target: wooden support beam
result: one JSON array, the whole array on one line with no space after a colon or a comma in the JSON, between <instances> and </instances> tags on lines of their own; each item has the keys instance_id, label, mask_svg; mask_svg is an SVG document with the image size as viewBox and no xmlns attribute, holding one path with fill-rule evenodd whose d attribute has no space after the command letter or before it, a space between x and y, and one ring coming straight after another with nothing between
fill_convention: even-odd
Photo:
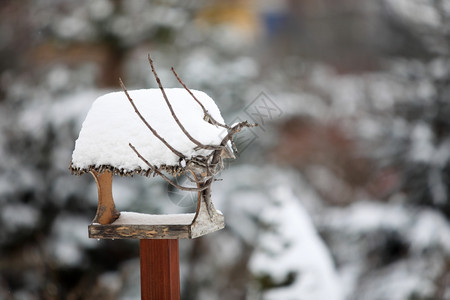
<instances>
[{"instance_id":1,"label":"wooden support beam","mask_svg":"<svg viewBox=\"0 0 450 300\"><path fill-rule=\"evenodd\" d=\"M120 216L120 212L116 209L112 193L112 173L107 170L101 174L95 171L90 171L94 178L96 182L98 190L98 206L95 218L94 217L93 223L96 223L104 225L111 224Z\"/></svg>"},{"instance_id":2,"label":"wooden support beam","mask_svg":"<svg viewBox=\"0 0 450 300\"><path fill-rule=\"evenodd\" d=\"M180 300L180 294L179 259L179 254L178 239L140 239L140 261L141 283L141 300Z\"/></svg>"}]
</instances>

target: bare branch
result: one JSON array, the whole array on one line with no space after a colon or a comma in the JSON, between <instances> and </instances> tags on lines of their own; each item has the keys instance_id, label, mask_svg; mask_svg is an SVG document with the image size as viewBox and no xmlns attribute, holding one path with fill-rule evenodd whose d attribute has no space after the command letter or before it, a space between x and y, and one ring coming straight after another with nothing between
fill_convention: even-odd
<instances>
[{"instance_id":1,"label":"bare branch","mask_svg":"<svg viewBox=\"0 0 450 300\"><path fill-rule=\"evenodd\" d=\"M259 126L256 124L252 124L248 123L248 121L238 123L229 130L227 135L224 138L221 143L222 146L225 146L229 140L232 140L232 137L241 130L245 127L252 127ZM217 150L213 152L212 160L211 158L210 166L214 166L218 164L220 162L221 158L221 151ZM212 183L212 179L207 179L209 180L205 183L208 185Z\"/></svg>"},{"instance_id":2,"label":"bare branch","mask_svg":"<svg viewBox=\"0 0 450 300\"><path fill-rule=\"evenodd\" d=\"M183 175L186 176L186 177L189 181L195 183L193 182L198 182L196 181L188 175L186 174Z\"/></svg>"},{"instance_id":3,"label":"bare branch","mask_svg":"<svg viewBox=\"0 0 450 300\"><path fill-rule=\"evenodd\" d=\"M237 124L230 129L228 133L224 138L221 143L221 145L225 146L228 141L231 140L234 135L242 130L242 128L248 127L249 128L258 126L258 124L251 124L247 121L244 121Z\"/></svg>"},{"instance_id":4,"label":"bare branch","mask_svg":"<svg viewBox=\"0 0 450 300\"><path fill-rule=\"evenodd\" d=\"M239 152L235 143L232 139L231 141L232 149L237 155Z\"/></svg>"},{"instance_id":5,"label":"bare branch","mask_svg":"<svg viewBox=\"0 0 450 300\"><path fill-rule=\"evenodd\" d=\"M160 171L154 166L149 163L137 150L131 143L129 143L129 147L136 153L138 157L146 163L153 172L160 176L167 182L177 188L181 190L193 192L199 192L204 190L208 188L209 184L206 185L200 188L190 188L179 185L173 181Z\"/></svg>"},{"instance_id":6,"label":"bare branch","mask_svg":"<svg viewBox=\"0 0 450 300\"><path fill-rule=\"evenodd\" d=\"M223 148L220 146L204 145L196 139L191 136L181 123L176 115L170 102L167 96L161 83L160 79L157 74L152 60L150 54L148 54L148 59L153 73L159 87L162 93L164 99L170 111L172 116L176 122L179 127L189 140L201 148L211 150L217 150Z\"/></svg>"},{"instance_id":7,"label":"bare branch","mask_svg":"<svg viewBox=\"0 0 450 300\"><path fill-rule=\"evenodd\" d=\"M191 161L195 162L195 163L204 167L208 167L208 166L207 162L204 162L198 159L196 158L198 157L192 157Z\"/></svg>"},{"instance_id":8,"label":"bare branch","mask_svg":"<svg viewBox=\"0 0 450 300\"><path fill-rule=\"evenodd\" d=\"M202 195L203 191L198 191L197 196L198 197L197 202L197 206L195 215L191 224L193 224L195 223L200 212L200 207L202 199ZM196 175L193 171L190 171L193 176L194 177L197 184L197 188L200 188L200 183Z\"/></svg>"},{"instance_id":9,"label":"bare branch","mask_svg":"<svg viewBox=\"0 0 450 300\"><path fill-rule=\"evenodd\" d=\"M122 80L119 77L119 83L127 97L134 109L136 113L139 117L154 135L156 137L167 147L176 155L182 158L183 158L187 157L172 147L164 138L160 136L157 132L147 121L142 115L136 106L134 102L130 96Z\"/></svg>"},{"instance_id":10,"label":"bare branch","mask_svg":"<svg viewBox=\"0 0 450 300\"><path fill-rule=\"evenodd\" d=\"M230 128L228 125L219 123L219 122L214 119L209 113L204 106L195 96L192 92L185 84L181 79L173 67L171 69L173 73L179 82L186 90L192 97L201 107L204 113L204 118L207 122L208 120L214 125L220 126L227 129L231 129Z\"/></svg>"}]
</instances>

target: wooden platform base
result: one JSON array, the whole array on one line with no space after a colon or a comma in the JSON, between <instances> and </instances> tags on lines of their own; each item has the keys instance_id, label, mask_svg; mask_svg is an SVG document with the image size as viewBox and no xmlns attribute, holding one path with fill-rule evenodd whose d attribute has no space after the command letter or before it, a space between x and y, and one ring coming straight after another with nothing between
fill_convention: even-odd
<instances>
[{"instance_id":1,"label":"wooden platform base","mask_svg":"<svg viewBox=\"0 0 450 300\"><path fill-rule=\"evenodd\" d=\"M104 239L193 239L224 228L224 216L219 212L215 211L214 215L210 217L208 214L201 214L194 220L196 214L156 215L144 214L129 212L121 212L120 217L111 224L103 225L96 223L89 224L89 238Z\"/></svg>"},{"instance_id":2,"label":"wooden platform base","mask_svg":"<svg viewBox=\"0 0 450 300\"><path fill-rule=\"evenodd\" d=\"M88 228L90 238L105 239L192 239L224 228L224 218L222 214L216 210L210 199L210 188L198 192L197 208L195 213L189 214L155 215L145 214L130 212L120 212L116 209L112 194L112 181L113 173L107 170L100 173L96 171L90 172L96 180L98 191L98 197L99 201L95 218ZM196 187L201 187L198 183Z\"/></svg>"}]
</instances>

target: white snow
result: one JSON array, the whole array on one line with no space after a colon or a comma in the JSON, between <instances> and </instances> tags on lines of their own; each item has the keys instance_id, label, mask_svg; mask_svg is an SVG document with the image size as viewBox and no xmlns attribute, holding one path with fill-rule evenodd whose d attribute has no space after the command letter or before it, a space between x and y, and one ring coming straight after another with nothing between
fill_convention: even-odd
<instances>
[{"instance_id":1,"label":"white snow","mask_svg":"<svg viewBox=\"0 0 450 300\"><path fill-rule=\"evenodd\" d=\"M412 160L416 162L422 162L429 163L432 159L435 150L433 144L433 138L434 140L433 132L429 125L422 122L418 122L413 128L411 135L411 141L412 147L411 147L409 155Z\"/></svg>"},{"instance_id":2,"label":"white snow","mask_svg":"<svg viewBox=\"0 0 450 300\"><path fill-rule=\"evenodd\" d=\"M367 275L367 279L364 283L360 283L359 287L361 295L360 299L370 300L383 299L413 299L410 294L429 295L433 295L433 283L429 276L433 273L430 269L434 269L429 265L425 265L423 261L417 258L415 261L410 262L404 261L400 261L390 265L378 271L374 271L374 274ZM420 297L419 295L417 299L427 299Z\"/></svg>"},{"instance_id":3,"label":"white snow","mask_svg":"<svg viewBox=\"0 0 450 300\"><path fill-rule=\"evenodd\" d=\"M339 230L344 231L349 230L354 233L362 234L379 229L394 229L402 227L406 227L410 225L410 217L409 213L402 204L396 204L386 205L382 203L365 200L361 200L343 209L330 209L323 220L323 222Z\"/></svg>"},{"instance_id":4,"label":"white snow","mask_svg":"<svg viewBox=\"0 0 450 300\"><path fill-rule=\"evenodd\" d=\"M450 229L448 225L448 222L442 214L431 209L427 209L420 212L412 223L412 226L409 228L408 237L411 243L411 250L421 254L425 249L435 247L440 247L450 254Z\"/></svg>"},{"instance_id":5,"label":"white snow","mask_svg":"<svg viewBox=\"0 0 450 300\"><path fill-rule=\"evenodd\" d=\"M108 165L127 171L139 169L147 170L148 166L137 156L129 146L129 142L153 165L158 167L162 165L179 165L179 158L158 139L153 134L139 118L123 92L116 92L99 97L93 104L84 122L72 156L73 167L83 169L93 166ZM187 138L175 122L165 102L159 89L129 91L130 96L148 123L174 148L189 158L198 155L207 155L212 150L193 150L197 146ZM201 108L184 89L165 89L169 100L179 120L190 134L203 144L219 145L225 133L223 128L212 125L203 120L204 114ZM219 110L213 100L203 92L192 90L195 95L213 117L219 122L224 122Z\"/></svg>"},{"instance_id":6,"label":"white snow","mask_svg":"<svg viewBox=\"0 0 450 300\"><path fill-rule=\"evenodd\" d=\"M132 225L187 225L191 224L195 215L194 213L182 214L156 215L139 213L131 212L121 212L120 216L112 225L120 225L125 224Z\"/></svg>"},{"instance_id":7,"label":"white snow","mask_svg":"<svg viewBox=\"0 0 450 300\"><path fill-rule=\"evenodd\" d=\"M86 225L90 220L80 216L74 216L66 214L60 214L56 219L53 224L49 242L46 246L46 251L51 254L52 258L56 260L59 264L69 266L75 266L81 264L84 258L85 253L84 253L83 249L93 247L95 247L96 243L95 240L87 238Z\"/></svg>"},{"instance_id":8,"label":"white snow","mask_svg":"<svg viewBox=\"0 0 450 300\"><path fill-rule=\"evenodd\" d=\"M39 218L40 213L35 207L28 205L16 203L12 204L3 206L0 215L1 218L5 224L4 227L20 228L21 227L31 228L31 227L35 226Z\"/></svg>"},{"instance_id":9,"label":"white snow","mask_svg":"<svg viewBox=\"0 0 450 300\"><path fill-rule=\"evenodd\" d=\"M344 208L336 208L330 209L322 216L323 222L322 228L327 227L334 229L328 234L335 240L332 244L340 262L340 276L344 279L343 283L348 295L354 294L359 295L358 299L406 299L416 293L418 298L434 298L429 296L435 293L433 280L442 274L444 267L442 263L450 252L450 230L448 222L443 214L431 208L419 209L406 205L400 198L390 203L385 203L370 201L360 201ZM382 245L383 241L373 233L382 231L400 233L402 242L408 245L408 255L401 256L395 261L374 269L371 264L365 263L368 251L367 249L374 249ZM347 247L350 242L353 247Z\"/></svg>"},{"instance_id":10,"label":"white snow","mask_svg":"<svg viewBox=\"0 0 450 300\"><path fill-rule=\"evenodd\" d=\"M261 212L261 222L275 227L263 234L257 249L250 260L250 268L254 274L263 275L268 274L277 283L282 283L290 272L296 274L294 282L288 286L271 289L264 293L263 299L293 299L294 294L296 299L342 299L342 293L332 259L325 245L318 235L307 213L288 186L281 186L272 191L278 202L274 206L268 207Z\"/></svg>"},{"instance_id":11,"label":"white snow","mask_svg":"<svg viewBox=\"0 0 450 300\"><path fill-rule=\"evenodd\" d=\"M436 8L437 6L430 5L428 1L424 0L387 0L386 3L400 16L413 23L432 27L436 27L440 25L440 18L439 13Z\"/></svg>"}]
</instances>

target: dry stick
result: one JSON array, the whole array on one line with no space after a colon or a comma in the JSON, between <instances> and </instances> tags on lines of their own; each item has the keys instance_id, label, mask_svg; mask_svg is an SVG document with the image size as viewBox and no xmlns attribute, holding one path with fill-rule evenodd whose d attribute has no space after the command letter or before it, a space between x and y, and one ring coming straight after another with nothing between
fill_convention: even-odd
<instances>
[{"instance_id":1,"label":"dry stick","mask_svg":"<svg viewBox=\"0 0 450 300\"><path fill-rule=\"evenodd\" d=\"M231 142L232 150L235 151L238 155L239 152L235 143L232 139Z\"/></svg>"},{"instance_id":2,"label":"dry stick","mask_svg":"<svg viewBox=\"0 0 450 300\"><path fill-rule=\"evenodd\" d=\"M183 175L186 176L186 177L189 181L193 183L196 182L195 180L188 175L186 174Z\"/></svg>"},{"instance_id":3,"label":"dry stick","mask_svg":"<svg viewBox=\"0 0 450 300\"><path fill-rule=\"evenodd\" d=\"M211 192L210 187L214 179L215 174L211 174L208 167L208 175L213 175L205 183L206 188L201 194L207 208L208 213L211 218L212 209ZM247 127L253 127L258 125L256 124L251 124L246 121L237 124L230 129L227 134L224 138L221 143L222 146L225 146L229 140L231 140L234 134L238 133L242 128ZM221 158L221 151L214 151L211 161L209 165L214 166L220 162Z\"/></svg>"},{"instance_id":4,"label":"dry stick","mask_svg":"<svg viewBox=\"0 0 450 300\"><path fill-rule=\"evenodd\" d=\"M257 124L251 124L247 121L244 121L237 124L230 129L228 133L224 138L220 144L224 146L230 140L232 140L232 138L236 133L240 132L241 129L245 127L255 127L259 125Z\"/></svg>"},{"instance_id":5,"label":"dry stick","mask_svg":"<svg viewBox=\"0 0 450 300\"><path fill-rule=\"evenodd\" d=\"M213 124L214 125L220 126L227 129L231 129L230 128L228 125L222 124L215 120L209 113L204 106L195 96L192 92L185 84L181 79L173 67L171 69L173 73L179 82L186 90L192 97L201 107L204 113L204 116L208 118Z\"/></svg>"},{"instance_id":6,"label":"dry stick","mask_svg":"<svg viewBox=\"0 0 450 300\"><path fill-rule=\"evenodd\" d=\"M131 143L129 143L129 147L136 153L138 157L146 163L151 169L154 172L158 175L162 177L165 181L177 188L181 190L195 192L199 192L204 190L208 188L208 185L203 186L205 187L199 188L190 188L179 185L173 181L161 172L154 166L149 163L137 150Z\"/></svg>"},{"instance_id":7,"label":"dry stick","mask_svg":"<svg viewBox=\"0 0 450 300\"><path fill-rule=\"evenodd\" d=\"M172 116L180 128L189 140L201 148L211 150L218 150L223 148L219 146L205 145L200 142L196 139L191 136L184 127L179 120L174 111L172 106L169 101L163 87L154 67L153 61L152 60L150 54L148 54L148 59L153 73L159 87L162 93L164 99L170 111Z\"/></svg>"},{"instance_id":8,"label":"dry stick","mask_svg":"<svg viewBox=\"0 0 450 300\"><path fill-rule=\"evenodd\" d=\"M239 132L242 128L247 127L254 127L258 125L256 124L251 124L247 122L249 121L245 121L237 124L230 129L228 133L224 138L221 143L222 146L225 146L229 140L231 140L234 135L235 134ZM220 161L221 155L220 151L214 151L213 154L211 161L209 165L213 166L217 165ZM206 183L206 185L211 185L212 182L214 178L210 178ZM215 175L217 174L212 174Z\"/></svg>"},{"instance_id":9,"label":"dry stick","mask_svg":"<svg viewBox=\"0 0 450 300\"><path fill-rule=\"evenodd\" d=\"M202 199L202 191L198 191L198 193L197 198L198 196L197 202L197 206L195 215L191 224L193 224L195 223L200 211L200 207ZM199 182L197 177L193 171L192 170L190 171L193 176L194 177L197 184L197 188L200 188L200 182Z\"/></svg>"},{"instance_id":10,"label":"dry stick","mask_svg":"<svg viewBox=\"0 0 450 300\"><path fill-rule=\"evenodd\" d=\"M177 79L179 82L192 97L200 106L202 109L204 113L204 119L206 119L210 120L213 125L215 125L220 126L229 130L231 129L228 125L219 123L219 122L214 119L209 113L204 106L195 96L192 92L187 86L181 79L173 67L171 69L174 75ZM233 141L231 139L232 149L237 153L238 153L237 149Z\"/></svg>"},{"instance_id":11,"label":"dry stick","mask_svg":"<svg viewBox=\"0 0 450 300\"><path fill-rule=\"evenodd\" d=\"M204 118L206 118L210 120L213 125L215 125L220 126L229 130L232 128L226 124L222 124L214 119L209 113L204 106L195 96L192 92L187 86L181 79L173 67L171 69L174 75L177 79L179 82L192 97L200 106L202 109L204 113ZM231 141L233 151L238 152L237 148L232 140Z\"/></svg>"},{"instance_id":12,"label":"dry stick","mask_svg":"<svg viewBox=\"0 0 450 300\"><path fill-rule=\"evenodd\" d=\"M136 113L139 117L154 135L156 137L167 147L176 155L182 158L183 158L187 157L172 147L165 139L158 134L156 130L152 128L150 124L147 121L142 115L136 106L134 102L130 96L122 80L119 77L119 82L128 99L133 107Z\"/></svg>"},{"instance_id":13,"label":"dry stick","mask_svg":"<svg viewBox=\"0 0 450 300\"><path fill-rule=\"evenodd\" d=\"M199 165L204 166L202 167L206 167L208 166L206 162L201 161L198 159L196 158L198 157L192 157L192 159L190 159ZM208 160L210 156L209 155L205 161L207 161Z\"/></svg>"}]
</instances>

